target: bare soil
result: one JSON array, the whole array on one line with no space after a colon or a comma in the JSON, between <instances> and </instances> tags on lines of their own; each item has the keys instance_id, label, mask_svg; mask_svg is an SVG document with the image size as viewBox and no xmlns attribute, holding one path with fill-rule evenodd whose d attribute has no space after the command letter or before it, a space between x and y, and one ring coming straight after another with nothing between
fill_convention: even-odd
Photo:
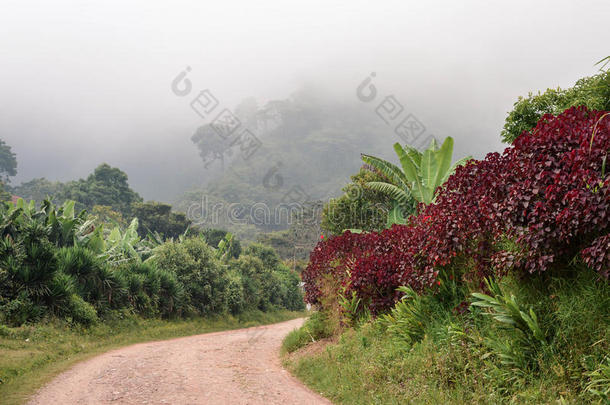
<instances>
[{"instance_id":1,"label":"bare soil","mask_svg":"<svg viewBox=\"0 0 610 405\"><path fill-rule=\"evenodd\" d=\"M308 389L282 368L279 355L282 340L292 330L301 326L305 319L297 319L276 324L230 331L212 333L163 341L138 344L111 351L79 364L59 376L33 396L29 403L33 405L108 404L331 404L327 400Z\"/></svg>"}]
</instances>

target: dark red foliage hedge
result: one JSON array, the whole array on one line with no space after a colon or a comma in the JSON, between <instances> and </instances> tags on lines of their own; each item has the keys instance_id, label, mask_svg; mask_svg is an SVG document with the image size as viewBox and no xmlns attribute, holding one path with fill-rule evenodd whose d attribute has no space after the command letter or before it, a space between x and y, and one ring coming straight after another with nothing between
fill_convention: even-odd
<instances>
[{"instance_id":1,"label":"dark red foliage hedge","mask_svg":"<svg viewBox=\"0 0 610 405\"><path fill-rule=\"evenodd\" d=\"M409 225L392 227L379 233L353 234L349 232L319 243L310 256L310 262L303 275L308 303L319 303L320 281L327 274L341 281L347 290L356 291L375 313L391 306L397 297L395 290L399 285L409 285L420 292L438 282L438 275L458 257L467 258L474 266L464 277L480 281L492 272L500 276L511 270L523 274L543 272L565 264L577 256L607 280L610 272L610 224L608 214L610 199L610 162L605 164L610 148L610 113L593 111L579 107L570 109L556 117L545 115L531 132L524 132L504 153L490 153L481 161L472 161L457 170L442 188L434 204L420 208L419 214L411 219Z\"/></svg>"}]
</instances>

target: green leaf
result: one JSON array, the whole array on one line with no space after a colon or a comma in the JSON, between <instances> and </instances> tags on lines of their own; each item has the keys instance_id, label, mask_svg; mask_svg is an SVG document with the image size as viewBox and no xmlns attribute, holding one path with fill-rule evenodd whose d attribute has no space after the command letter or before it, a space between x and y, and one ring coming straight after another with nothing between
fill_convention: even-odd
<instances>
[{"instance_id":1,"label":"green leaf","mask_svg":"<svg viewBox=\"0 0 610 405\"><path fill-rule=\"evenodd\" d=\"M343 230L343 232L350 231L352 233L356 234L360 234L364 232L362 229L350 228L352 229L347 229Z\"/></svg>"},{"instance_id":2,"label":"green leaf","mask_svg":"<svg viewBox=\"0 0 610 405\"><path fill-rule=\"evenodd\" d=\"M380 192L387 195L401 203L407 203L410 199L411 195L408 189L403 189L392 184L384 182L367 182L366 185L372 190Z\"/></svg>"},{"instance_id":3,"label":"green leaf","mask_svg":"<svg viewBox=\"0 0 610 405\"><path fill-rule=\"evenodd\" d=\"M392 209L388 214L387 224L386 225L389 229L392 225L397 224L402 224L402 225L406 224L406 220L402 214L402 210L399 203L395 201Z\"/></svg>"},{"instance_id":4,"label":"green leaf","mask_svg":"<svg viewBox=\"0 0 610 405\"><path fill-rule=\"evenodd\" d=\"M455 162L451 167L444 175L441 181L440 185L443 185L448 179L451 175L455 173L457 167L465 165L467 162L473 159L470 155L466 157L462 158Z\"/></svg>"},{"instance_id":5,"label":"green leaf","mask_svg":"<svg viewBox=\"0 0 610 405\"><path fill-rule=\"evenodd\" d=\"M417 170L419 170L421 163L422 153L413 147L405 144L404 149L405 153L408 155L414 165L416 166Z\"/></svg>"},{"instance_id":6,"label":"green leaf","mask_svg":"<svg viewBox=\"0 0 610 405\"><path fill-rule=\"evenodd\" d=\"M364 162L374 167L380 171L384 175L397 185L403 188L408 188L408 181L401 169L395 165L382 159L373 156L362 154L361 157Z\"/></svg>"},{"instance_id":7,"label":"green leaf","mask_svg":"<svg viewBox=\"0 0 610 405\"><path fill-rule=\"evenodd\" d=\"M451 162L453 154L453 150L454 142L452 137L447 137L443 143L441 147L436 153L437 167L436 176L434 180L435 189L443 184L445 177L451 166Z\"/></svg>"},{"instance_id":8,"label":"green leaf","mask_svg":"<svg viewBox=\"0 0 610 405\"><path fill-rule=\"evenodd\" d=\"M418 173L418 169L411 157L411 154L408 154L399 143L394 143L394 149L399 158L403 169L404 175L408 180L409 183L419 183L420 177Z\"/></svg>"},{"instance_id":9,"label":"green leaf","mask_svg":"<svg viewBox=\"0 0 610 405\"><path fill-rule=\"evenodd\" d=\"M74 211L75 201L69 200L64 203L63 208L63 216L69 219L73 219L74 217Z\"/></svg>"}]
</instances>

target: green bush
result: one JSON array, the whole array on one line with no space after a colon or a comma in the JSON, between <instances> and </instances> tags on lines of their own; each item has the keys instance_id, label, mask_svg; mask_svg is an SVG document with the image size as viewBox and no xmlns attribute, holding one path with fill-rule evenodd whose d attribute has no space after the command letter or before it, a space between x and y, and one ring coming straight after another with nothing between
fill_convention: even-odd
<instances>
[{"instance_id":1,"label":"green bush","mask_svg":"<svg viewBox=\"0 0 610 405\"><path fill-rule=\"evenodd\" d=\"M573 87L566 89L549 89L542 93L534 94L530 93L527 97L520 97L514 104L513 110L509 112L501 135L504 142L511 143L521 134L534 128L542 115L547 114L557 115L570 107L583 105L591 110L610 111L610 70L593 76L578 80Z\"/></svg>"},{"instance_id":2,"label":"green bush","mask_svg":"<svg viewBox=\"0 0 610 405\"><path fill-rule=\"evenodd\" d=\"M229 269L234 273L239 275L242 281L244 301L244 306L246 310L255 309L265 310L271 307L271 298L273 283L272 274L272 270L264 265L263 261L259 258L254 256L244 254L237 259L229 261Z\"/></svg>"},{"instance_id":3,"label":"green bush","mask_svg":"<svg viewBox=\"0 0 610 405\"><path fill-rule=\"evenodd\" d=\"M398 290L404 294L401 300L397 302L395 306L388 315L386 314L379 318L379 323L386 327L391 336L404 348L408 349L413 344L422 340L426 332L426 328L432 317L432 313L430 309L430 297L418 295L411 287L399 287Z\"/></svg>"},{"instance_id":4,"label":"green bush","mask_svg":"<svg viewBox=\"0 0 610 405\"><path fill-rule=\"evenodd\" d=\"M227 304L230 312L235 315L244 311L246 302L245 304L244 288L240 274L239 274L234 271L229 271L227 275L228 276L227 293Z\"/></svg>"},{"instance_id":5,"label":"green bush","mask_svg":"<svg viewBox=\"0 0 610 405\"><path fill-rule=\"evenodd\" d=\"M159 278L160 285L158 306L159 305L159 313L164 317L169 317L180 316L184 313L188 312L186 306L184 286L178 279L175 273L165 270L159 269L155 269L156 276Z\"/></svg>"},{"instance_id":6,"label":"green bush","mask_svg":"<svg viewBox=\"0 0 610 405\"><path fill-rule=\"evenodd\" d=\"M273 248L259 243L253 243L246 248L243 252L243 254L259 258L262 261L263 265L266 269L273 270L277 268L280 264L281 260Z\"/></svg>"},{"instance_id":7,"label":"green bush","mask_svg":"<svg viewBox=\"0 0 610 405\"><path fill-rule=\"evenodd\" d=\"M165 243L156 250L154 261L159 269L174 273L184 286L186 303L200 314L222 313L228 309L227 302L227 291L228 278L225 270L215 257L214 252L200 237L188 238L181 242L171 241Z\"/></svg>"},{"instance_id":8,"label":"green bush","mask_svg":"<svg viewBox=\"0 0 610 405\"><path fill-rule=\"evenodd\" d=\"M44 306L37 304L28 296L27 292L23 292L16 297L15 299L0 301L0 322L8 325L15 326L38 321L43 317L46 312L46 308Z\"/></svg>"},{"instance_id":9,"label":"green bush","mask_svg":"<svg viewBox=\"0 0 610 405\"><path fill-rule=\"evenodd\" d=\"M254 267L248 269L249 264L241 263L237 265L243 277L245 277L244 285L252 284L250 290L255 293L256 289L260 290L261 298L258 304L258 308L264 310L271 306L280 307L292 310L304 310L304 304L299 275L282 263L281 259L273 248L258 243L254 243L246 248L242 257ZM258 258L262 264L262 269L256 260L246 259L247 257Z\"/></svg>"},{"instance_id":10,"label":"green bush","mask_svg":"<svg viewBox=\"0 0 610 405\"><path fill-rule=\"evenodd\" d=\"M58 271L55 274L49 285L49 290L48 305L52 312L56 314L61 314L67 307L72 295L77 293L76 286L76 279L71 275Z\"/></svg>"},{"instance_id":11,"label":"green bush","mask_svg":"<svg viewBox=\"0 0 610 405\"><path fill-rule=\"evenodd\" d=\"M68 310L66 314L67 315L72 318L73 321L79 323L86 325L90 325L96 323L98 319L97 313L94 307L77 294L74 294L70 297Z\"/></svg>"},{"instance_id":12,"label":"green bush","mask_svg":"<svg viewBox=\"0 0 610 405\"><path fill-rule=\"evenodd\" d=\"M125 282L127 289L127 299L130 305L134 310L142 315L151 316L160 315L164 317L170 317L178 315L188 311L186 307L184 287L178 280L176 274L171 271L161 270L151 263L130 263L120 267L118 271L120 276Z\"/></svg>"},{"instance_id":13,"label":"green bush","mask_svg":"<svg viewBox=\"0 0 610 405\"><path fill-rule=\"evenodd\" d=\"M302 290L300 286L301 280L299 276L296 272L281 263L276 270L276 273L278 281L282 287L279 291L281 292L280 297L280 306L291 311L301 311L305 309Z\"/></svg>"},{"instance_id":14,"label":"green bush","mask_svg":"<svg viewBox=\"0 0 610 405\"><path fill-rule=\"evenodd\" d=\"M36 303L42 303L48 293L48 285L52 280L57 269L57 262L54 256L55 247L48 241L49 229L41 224L32 222L24 225L20 231L13 237L7 235L0 243L0 266L3 270L3 282L0 286L0 295L10 300L24 293Z\"/></svg>"},{"instance_id":15,"label":"green bush","mask_svg":"<svg viewBox=\"0 0 610 405\"><path fill-rule=\"evenodd\" d=\"M95 306L98 310L106 310L110 308L116 308L120 306L120 297L125 291L125 281L99 257L92 251L86 248L78 246L60 248L57 252L58 269L62 272L73 276L76 281L76 289L78 293L85 301L90 303Z\"/></svg>"}]
</instances>

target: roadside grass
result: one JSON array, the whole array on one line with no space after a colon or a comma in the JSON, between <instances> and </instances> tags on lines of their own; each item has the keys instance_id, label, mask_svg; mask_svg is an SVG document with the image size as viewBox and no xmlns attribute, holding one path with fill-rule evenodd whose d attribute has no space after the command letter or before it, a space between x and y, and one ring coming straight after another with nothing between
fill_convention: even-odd
<instances>
[{"instance_id":1,"label":"roadside grass","mask_svg":"<svg viewBox=\"0 0 610 405\"><path fill-rule=\"evenodd\" d=\"M610 392L610 360L610 284L600 281L591 273L583 273L571 278L553 276L537 280L518 280L507 277L500 283L505 295L514 294L516 301L524 308L532 308L537 315L547 341L536 347L524 346L522 334L513 328L501 324L478 309L461 314L433 303L425 304L426 318L422 339L408 342L381 319L365 322L343 331L337 340L311 350L305 348L312 343L303 337L304 332L294 331L284 342L284 365L308 386L336 403L347 404L462 404L466 403L489 404L582 404L586 403L609 404L606 393ZM325 330L319 324L314 330Z\"/></svg>"},{"instance_id":2,"label":"roadside grass","mask_svg":"<svg viewBox=\"0 0 610 405\"><path fill-rule=\"evenodd\" d=\"M115 348L141 342L160 340L218 331L236 329L275 323L306 316L307 312L295 312L282 310L263 313L259 311L246 312L238 315L222 315L200 318L170 320L146 319L133 316L125 316L120 319L105 320L87 328L58 320L15 328L9 328L0 324L0 402L5 405L15 405L25 403L34 392L58 374L78 362Z\"/></svg>"},{"instance_id":3,"label":"roadside grass","mask_svg":"<svg viewBox=\"0 0 610 405\"><path fill-rule=\"evenodd\" d=\"M314 312L306 321L301 328L291 331L286 337L282 343L281 354L291 353L305 346L311 342L315 342L333 335L333 331L322 312Z\"/></svg>"}]
</instances>

